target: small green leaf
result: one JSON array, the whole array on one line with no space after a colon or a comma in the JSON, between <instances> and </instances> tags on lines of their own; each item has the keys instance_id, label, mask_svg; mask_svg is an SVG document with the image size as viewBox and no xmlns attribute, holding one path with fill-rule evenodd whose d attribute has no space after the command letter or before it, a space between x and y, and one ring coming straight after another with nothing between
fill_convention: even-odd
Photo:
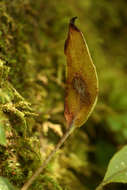
<instances>
[{"instance_id":1,"label":"small green leaf","mask_svg":"<svg viewBox=\"0 0 127 190\"><path fill-rule=\"evenodd\" d=\"M12 185L9 183L11 182L7 181L9 180L3 177L0 177L0 190L16 190L16 188Z\"/></svg>"},{"instance_id":2,"label":"small green leaf","mask_svg":"<svg viewBox=\"0 0 127 190\"><path fill-rule=\"evenodd\" d=\"M6 140L5 131L4 127L2 123L0 123L0 144L2 145L6 145Z\"/></svg>"},{"instance_id":3,"label":"small green leaf","mask_svg":"<svg viewBox=\"0 0 127 190\"><path fill-rule=\"evenodd\" d=\"M102 182L97 189L102 189L103 186L113 182L116 183L127 183L127 146L124 146L121 150L116 153L110 161L104 178Z\"/></svg>"}]
</instances>

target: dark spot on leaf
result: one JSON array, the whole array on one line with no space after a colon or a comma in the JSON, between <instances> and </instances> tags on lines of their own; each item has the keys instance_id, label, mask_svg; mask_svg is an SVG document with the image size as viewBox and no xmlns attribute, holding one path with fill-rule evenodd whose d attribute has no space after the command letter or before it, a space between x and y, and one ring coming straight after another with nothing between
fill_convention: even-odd
<instances>
[{"instance_id":1,"label":"dark spot on leaf","mask_svg":"<svg viewBox=\"0 0 127 190\"><path fill-rule=\"evenodd\" d=\"M81 104L82 103L90 104L90 96L88 91L87 86L85 82L82 78L81 76L77 75L72 79L72 84L73 88L80 97Z\"/></svg>"},{"instance_id":2,"label":"dark spot on leaf","mask_svg":"<svg viewBox=\"0 0 127 190\"><path fill-rule=\"evenodd\" d=\"M73 78L72 82L73 88L77 91L80 96L85 96L85 85L84 81L79 77L77 76Z\"/></svg>"}]
</instances>

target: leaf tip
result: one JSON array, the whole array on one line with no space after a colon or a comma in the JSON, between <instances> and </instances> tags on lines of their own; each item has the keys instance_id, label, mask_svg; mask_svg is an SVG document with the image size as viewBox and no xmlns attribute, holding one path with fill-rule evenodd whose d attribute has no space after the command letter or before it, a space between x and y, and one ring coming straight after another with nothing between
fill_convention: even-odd
<instances>
[{"instance_id":1,"label":"leaf tip","mask_svg":"<svg viewBox=\"0 0 127 190\"><path fill-rule=\"evenodd\" d=\"M75 22L75 21L78 17L76 15L74 18L73 16L70 20L69 25L69 29L70 29L78 31L79 33L79 29L76 27ZM64 52L66 56L66 50L68 45L69 39L70 30L69 31L68 36L65 42L64 47Z\"/></svg>"},{"instance_id":2,"label":"leaf tip","mask_svg":"<svg viewBox=\"0 0 127 190\"><path fill-rule=\"evenodd\" d=\"M71 17L69 25L70 27L71 28L79 32L79 29L76 27L75 22L75 20L79 17L76 16L72 18Z\"/></svg>"},{"instance_id":3,"label":"leaf tip","mask_svg":"<svg viewBox=\"0 0 127 190\"><path fill-rule=\"evenodd\" d=\"M73 25L75 24L75 20L79 17L76 16L70 19L70 24L74 24Z\"/></svg>"}]
</instances>

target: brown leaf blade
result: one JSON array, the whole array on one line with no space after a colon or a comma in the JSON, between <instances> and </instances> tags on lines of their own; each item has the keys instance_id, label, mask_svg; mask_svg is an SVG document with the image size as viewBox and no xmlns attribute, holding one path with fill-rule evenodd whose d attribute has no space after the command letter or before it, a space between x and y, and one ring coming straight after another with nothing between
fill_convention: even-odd
<instances>
[{"instance_id":1,"label":"brown leaf blade","mask_svg":"<svg viewBox=\"0 0 127 190\"><path fill-rule=\"evenodd\" d=\"M93 63L86 43L82 33L80 31L75 25L74 22L76 18L77 17L75 17L71 19L69 26L69 30L67 39L65 43L65 53L67 61L67 74L66 85L65 104L65 108L64 113L66 121L68 126L75 125L73 126L79 127L86 122L86 121L92 112L95 106L97 101L98 91L98 80L97 76L96 69Z\"/></svg>"}]
</instances>

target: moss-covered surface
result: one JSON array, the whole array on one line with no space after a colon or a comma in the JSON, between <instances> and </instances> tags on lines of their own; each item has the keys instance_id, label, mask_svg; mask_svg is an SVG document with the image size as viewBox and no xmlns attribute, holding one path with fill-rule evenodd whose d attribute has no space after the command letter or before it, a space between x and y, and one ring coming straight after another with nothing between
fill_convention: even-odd
<instances>
[{"instance_id":1,"label":"moss-covered surface","mask_svg":"<svg viewBox=\"0 0 127 190\"><path fill-rule=\"evenodd\" d=\"M84 1L66 0L10 0L1 0L0 3L0 124L6 132L6 140L5 145L0 145L0 175L8 178L16 187L21 187L24 183L41 164L46 156L58 141L66 127L65 121L63 116L64 96L65 67L66 63L63 51L64 43L67 33L67 26L69 19L73 16L79 16L77 23L85 35L87 41L95 64L98 71L100 87L100 97L96 108L92 116L82 129L78 129L68 140L46 169L35 182L31 187L31 190L56 190L76 190L78 189L83 190L94 189L103 177L109 159L119 146L127 141L127 121L126 117L127 111L127 100L126 96L127 90L126 86L127 82L126 72L127 72L126 52L127 46L126 23L127 14L126 9L126 4L124 0L113 1L108 1L104 0L96 2L89 0ZM111 186L110 189L116 189L116 186Z\"/></svg>"}]
</instances>

